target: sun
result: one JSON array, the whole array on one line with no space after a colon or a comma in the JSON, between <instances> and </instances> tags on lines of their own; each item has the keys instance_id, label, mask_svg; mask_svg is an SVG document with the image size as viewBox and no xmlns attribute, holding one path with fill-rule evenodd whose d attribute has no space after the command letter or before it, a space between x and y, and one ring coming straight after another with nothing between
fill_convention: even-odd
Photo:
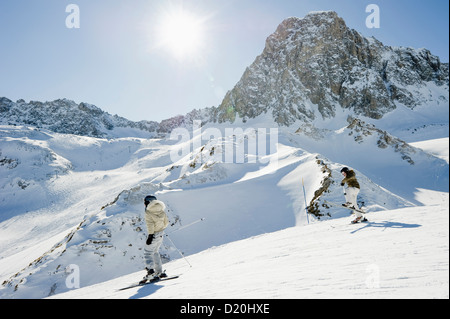
<instances>
[{"instance_id":1,"label":"sun","mask_svg":"<svg viewBox=\"0 0 450 319\"><path fill-rule=\"evenodd\" d=\"M179 61L193 60L200 53L204 46L205 38L205 30L204 21L200 18L182 8L177 8L163 14L157 27L158 46L164 49Z\"/></svg>"}]
</instances>

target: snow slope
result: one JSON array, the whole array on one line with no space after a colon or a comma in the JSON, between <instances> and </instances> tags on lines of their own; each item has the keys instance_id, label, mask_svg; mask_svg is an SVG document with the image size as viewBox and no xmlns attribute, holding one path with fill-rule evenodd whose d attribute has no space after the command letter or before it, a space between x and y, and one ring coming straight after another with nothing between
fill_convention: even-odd
<instances>
[{"instance_id":1,"label":"snow slope","mask_svg":"<svg viewBox=\"0 0 450 319\"><path fill-rule=\"evenodd\" d=\"M388 226L382 227L384 219L365 229L371 231L396 230L395 223L410 224L403 217L421 211L439 211L445 215L442 226L448 226L448 201L441 202L442 197L448 196L448 123L439 122L439 131L433 124L437 120L423 111L418 121L409 120L409 127L423 127L414 133L414 144L409 144L370 123L365 119L353 119L344 112L331 121L308 126L300 122L289 128L279 128L275 137L270 134L274 119L265 116L235 123L209 124L192 132L185 144L190 150L182 156L172 158L179 145L179 140L130 138L104 139L63 134L27 127L0 125L0 283L0 298L42 298L67 292L68 266L79 266L82 287L92 286L140 271L143 267L142 247L146 236L142 199L145 195L154 194L166 203L173 227L169 229L171 239L184 254L195 259L194 254L211 254L211 248L250 238L273 237L279 244L273 250L287 251L282 247L291 245L288 240L276 239L279 234L311 232L309 238L301 237L302 241L320 241L331 231L350 222L349 211L326 206L325 200L340 203L343 199L340 170L344 165L354 168L362 187L358 202L371 215L400 211L405 213L387 220ZM162 251L166 261L180 258L179 253L166 239ZM268 147L264 153L253 154L249 143L255 136ZM230 257L228 262L234 271L241 265L245 274L246 266ZM448 257L448 245L443 245L436 258ZM424 233L424 244L433 250L433 239ZM246 149L244 161L237 163L238 149ZM389 120L374 123L386 127L395 122L393 114ZM235 153L232 162L227 161L226 152L230 146ZM201 218L205 220L183 230L176 230ZM176 267L169 272L179 273L184 266L181 259ZM381 240L380 250L391 249L387 241ZM416 289L411 287L404 297L414 296ZM405 125L397 132L407 135L409 131ZM305 201L308 207L310 225L307 225ZM426 225L420 217L411 224ZM258 252L256 248L251 251L267 257L266 250ZM402 227L414 232L425 228ZM302 179L305 183L306 202L301 185ZM266 293L255 288L254 296ZM446 296L437 289L436 296ZM421 137L434 139L427 143ZM213 272L221 274L220 266ZM262 264L260 272L267 272ZM288 292L279 295L287 297Z\"/></svg>"},{"instance_id":2,"label":"snow slope","mask_svg":"<svg viewBox=\"0 0 450 319\"><path fill-rule=\"evenodd\" d=\"M447 137L445 138L435 139L431 140L413 143L409 143L413 146L419 148L444 160L448 163L449 163L449 138Z\"/></svg>"},{"instance_id":3,"label":"snow slope","mask_svg":"<svg viewBox=\"0 0 450 319\"><path fill-rule=\"evenodd\" d=\"M2 254L0 264L3 287L0 291L2 298L41 298L69 291L66 281L68 275L67 266L76 264L81 270L81 287L94 285L138 271L143 268L142 248L146 233L143 217L142 198L151 192L167 203L169 216L174 225L168 233L203 217L207 220L170 235L180 250L189 256L221 245L298 226L299 232L306 223L305 202L299 181L305 180L308 206L318 190L324 191L315 202L317 216L310 215L310 222L318 227L307 241L321 240L325 235L322 228L330 229L349 222L349 211L325 206L323 200L338 202L342 200L339 169L343 166L317 153L311 153L298 146L304 136L287 132L279 132L276 153L266 155L265 162L225 163L220 153L227 143L241 144L246 140L233 137L210 138L176 162L171 161L170 152L175 143L169 140L116 139L106 140L65 135L22 128L2 127L4 134L2 145L5 158L20 159L40 149L45 159L53 151L56 155L46 162L37 156L36 164L29 169L19 160L16 168L3 168L8 177L17 175L40 188L54 202L50 207L33 209L33 203L40 195L9 183L2 186L15 196L23 196L22 205L27 208L28 199L32 200L28 210L9 218L7 208L2 210L6 215L0 225ZM401 188L387 189L378 185L363 173L371 174L370 166L362 166L357 172L363 190L358 198L368 212L387 211L426 204L434 205L442 197L440 190L434 192L414 190L407 199L396 194ZM372 146L369 142L359 143L374 155L384 154L396 159L401 167L415 176L415 166L402 159L396 152ZM418 152L411 157L421 156L430 169L434 165L448 174L448 166L442 166L438 158ZM166 239L162 251L166 260L179 258L179 254ZM67 171L57 176L47 174L55 163L66 163ZM448 209L446 205L425 207L426 211L435 209L448 214ZM382 174L378 178L385 182L390 177ZM21 147L22 142L36 147ZM279 239L280 246L290 244ZM445 177L439 184L445 188ZM344 129L336 134L343 136ZM430 194L438 194L430 199Z\"/></svg>"},{"instance_id":4,"label":"snow slope","mask_svg":"<svg viewBox=\"0 0 450 319\"><path fill-rule=\"evenodd\" d=\"M208 298L234 299L249 298L449 298L449 238L448 231L449 213L448 209L449 199L448 193L433 192L422 190L418 197L435 198L425 206L369 213L370 223L349 226L348 219L331 220L299 227L293 227L212 248L188 257L192 269L182 259L165 264L168 274L182 274L179 279L121 291L117 290L131 284L143 276L142 271L105 282L54 296L51 298L151 298L185 298L189 299Z\"/></svg>"}]
</instances>

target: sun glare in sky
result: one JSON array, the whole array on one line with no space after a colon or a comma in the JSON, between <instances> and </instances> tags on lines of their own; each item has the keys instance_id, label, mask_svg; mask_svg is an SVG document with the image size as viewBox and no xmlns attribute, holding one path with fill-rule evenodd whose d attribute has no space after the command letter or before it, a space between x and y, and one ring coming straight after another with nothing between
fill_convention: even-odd
<instances>
[{"instance_id":1,"label":"sun glare in sky","mask_svg":"<svg viewBox=\"0 0 450 319\"><path fill-rule=\"evenodd\" d=\"M172 8L171 12L166 12L160 17L160 21L157 26L158 47L163 48L175 58L180 61L195 60L201 52L204 47L205 37L205 28L204 21L199 17L181 8Z\"/></svg>"}]
</instances>

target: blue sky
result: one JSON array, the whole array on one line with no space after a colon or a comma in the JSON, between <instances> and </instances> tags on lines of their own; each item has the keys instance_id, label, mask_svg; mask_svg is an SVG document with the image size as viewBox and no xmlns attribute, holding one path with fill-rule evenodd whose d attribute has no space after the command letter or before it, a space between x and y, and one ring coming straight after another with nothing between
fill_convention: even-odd
<instances>
[{"instance_id":1,"label":"blue sky","mask_svg":"<svg viewBox=\"0 0 450 319\"><path fill-rule=\"evenodd\" d=\"M367 36L374 36L386 45L420 48L424 47L440 57L442 62L448 62L449 40L449 2L442 0L415 1L410 0L234 0L58 0L1 0L0 5L0 95L15 100L20 99L46 101L62 98L94 104L112 114L117 114L133 120L160 120L179 114L184 114L193 109L219 105L227 91L233 88L245 70L263 50L266 39L285 18L293 16L302 17L311 11L334 10L346 21L347 25ZM171 12L180 8L199 21L202 36L187 58L177 56L158 40L161 35L160 26ZM376 4L380 9L380 29L367 29L365 22L368 15L365 10L368 4ZM76 4L80 11L80 28L67 28L66 19L70 14L65 11L68 4Z\"/></svg>"}]
</instances>

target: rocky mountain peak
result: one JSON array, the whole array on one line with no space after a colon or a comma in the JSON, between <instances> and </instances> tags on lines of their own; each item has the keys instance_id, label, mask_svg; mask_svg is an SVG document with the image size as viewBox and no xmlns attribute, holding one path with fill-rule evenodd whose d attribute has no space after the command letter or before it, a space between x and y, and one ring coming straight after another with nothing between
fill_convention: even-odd
<instances>
[{"instance_id":1,"label":"rocky mountain peak","mask_svg":"<svg viewBox=\"0 0 450 319\"><path fill-rule=\"evenodd\" d=\"M265 54L276 53L284 46L284 43L287 39L292 45L299 44L307 40L312 43L319 44L322 42L317 40L329 39L328 40L343 38L343 33L347 28L345 22L333 11L310 13L304 18L291 17L286 19L280 24L275 32L266 39ZM316 36L320 34L320 38Z\"/></svg>"},{"instance_id":2,"label":"rocky mountain peak","mask_svg":"<svg viewBox=\"0 0 450 319\"><path fill-rule=\"evenodd\" d=\"M216 114L218 122L233 121L238 116L244 120L270 112L277 124L288 126L298 120L309 121L319 118L330 118L335 116L337 108L352 109L355 114L377 119L396 108L400 104L413 108L417 106L432 103L448 103L448 64L441 64L439 58L432 55L427 49L396 48L385 46L379 41L373 38L366 38L356 31L347 27L344 20L332 11L310 13L304 18L291 17L283 21L274 33L268 37L264 51L244 73L241 79L233 89L227 93Z\"/></svg>"}]
</instances>

